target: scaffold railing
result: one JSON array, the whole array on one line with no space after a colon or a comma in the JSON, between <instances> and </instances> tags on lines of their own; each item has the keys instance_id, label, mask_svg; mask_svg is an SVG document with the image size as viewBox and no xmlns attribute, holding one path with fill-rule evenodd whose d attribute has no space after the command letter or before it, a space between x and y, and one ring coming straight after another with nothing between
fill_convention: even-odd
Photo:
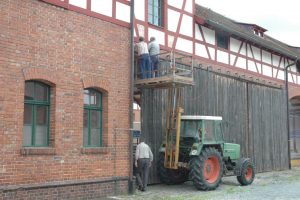
<instances>
[{"instance_id":1,"label":"scaffold railing","mask_svg":"<svg viewBox=\"0 0 300 200\"><path fill-rule=\"evenodd\" d=\"M144 67L149 70L142 69L139 62L140 58L136 56L135 63L135 85L140 88L155 87L160 88L181 87L188 85L193 85L193 59L192 55L177 52L169 51L162 51L161 53L156 55L159 61L157 68L151 65L150 67Z\"/></svg>"}]
</instances>

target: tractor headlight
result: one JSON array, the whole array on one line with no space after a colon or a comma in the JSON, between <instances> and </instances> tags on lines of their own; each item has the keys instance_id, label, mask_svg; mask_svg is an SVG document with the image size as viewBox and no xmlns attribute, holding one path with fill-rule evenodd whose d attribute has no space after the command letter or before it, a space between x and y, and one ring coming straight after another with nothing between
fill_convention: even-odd
<instances>
[{"instance_id":1,"label":"tractor headlight","mask_svg":"<svg viewBox=\"0 0 300 200\"><path fill-rule=\"evenodd\" d=\"M197 150L192 150L191 154L193 155L197 155Z\"/></svg>"}]
</instances>

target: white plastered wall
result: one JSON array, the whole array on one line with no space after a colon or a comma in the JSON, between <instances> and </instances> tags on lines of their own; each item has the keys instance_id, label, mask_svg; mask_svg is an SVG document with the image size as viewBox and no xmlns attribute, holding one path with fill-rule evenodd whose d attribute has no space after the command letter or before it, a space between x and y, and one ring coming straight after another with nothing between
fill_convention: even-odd
<instances>
[{"instance_id":1,"label":"white plastered wall","mask_svg":"<svg viewBox=\"0 0 300 200\"><path fill-rule=\"evenodd\" d=\"M253 72L257 72L257 69L254 61L248 60L248 70Z\"/></svg>"},{"instance_id":2,"label":"white plastered wall","mask_svg":"<svg viewBox=\"0 0 300 200\"><path fill-rule=\"evenodd\" d=\"M279 70L278 73L277 78L281 80L284 80L285 79L284 75L284 71L283 70Z\"/></svg>"},{"instance_id":3,"label":"white plastered wall","mask_svg":"<svg viewBox=\"0 0 300 200\"><path fill-rule=\"evenodd\" d=\"M272 77L272 67L262 64L264 65L262 65L263 69L263 75L267 76Z\"/></svg>"},{"instance_id":4,"label":"white plastered wall","mask_svg":"<svg viewBox=\"0 0 300 200\"><path fill-rule=\"evenodd\" d=\"M215 45L215 31L211 29L201 26L202 31L203 29L204 37L207 43Z\"/></svg>"},{"instance_id":5,"label":"white plastered wall","mask_svg":"<svg viewBox=\"0 0 300 200\"><path fill-rule=\"evenodd\" d=\"M233 52L238 53L241 43L242 42L238 40L233 38L230 38L230 50Z\"/></svg>"},{"instance_id":6,"label":"white plastered wall","mask_svg":"<svg viewBox=\"0 0 300 200\"><path fill-rule=\"evenodd\" d=\"M279 56L273 54L273 66L278 67L279 66L280 58Z\"/></svg>"},{"instance_id":7,"label":"white plastered wall","mask_svg":"<svg viewBox=\"0 0 300 200\"><path fill-rule=\"evenodd\" d=\"M80 7L86 9L87 7L87 1L85 0L69 0L69 3L78 7Z\"/></svg>"},{"instance_id":8,"label":"white plastered wall","mask_svg":"<svg viewBox=\"0 0 300 200\"><path fill-rule=\"evenodd\" d=\"M256 47L252 46L251 47L254 55L254 59L259 60L261 60L261 56L260 49Z\"/></svg>"},{"instance_id":9,"label":"white plastered wall","mask_svg":"<svg viewBox=\"0 0 300 200\"><path fill-rule=\"evenodd\" d=\"M246 56L246 43L243 43L240 53L241 54L245 56Z\"/></svg>"},{"instance_id":10,"label":"white plastered wall","mask_svg":"<svg viewBox=\"0 0 300 200\"><path fill-rule=\"evenodd\" d=\"M116 5L116 19L127 22L129 23L130 21L130 6L128 5L126 5L122 3L117 2Z\"/></svg>"},{"instance_id":11,"label":"white plastered wall","mask_svg":"<svg viewBox=\"0 0 300 200\"><path fill-rule=\"evenodd\" d=\"M193 0L186 0L185 11L190 12L188 13L193 13Z\"/></svg>"},{"instance_id":12,"label":"white plastered wall","mask_svg":"<svg viewBox=\"0 0 300 200\"><path fill-rule=\"evenodd\" d=\"M104 15L111 17L112 17L112 0L101 1L97 0L91 0L91 11Z\"/></svg>"},{"instance_id":13,"label":"white plastered wall","mask_svg":"<svg viewBox=\"0 0 300 200\"><path fill-rule=\"evenodd\" d=\"M241 57L238 57L237 61L236 66L237 67L244 69L246 69L246 59Z\"/></svg>"},{"instance_id":14,"label":"white plastered wall","mask_svg":"<svg viewBox=\"0 0 300 200\"><path fill-rule=\"evenodd\" d=\"M285 67L284 64L284 59L282 59L280 63L280 68L284 68Z\"/></svg>"},{"instance_id":15,"label":"white plastered wall","mask_svg":"<svg viewBox=\"0 0 300 200\"><path fill-rule=\"evenodd\" d=\"M174 40L174 36L168 35L168 47L172 48L173 46Z\"/></svg>"},{"instance_id":16,"label":"white plastered wall","mask_svg":"<svg viewBox=\"0 0 300 200\"><path fill-rule=\"evenodd\" d=\"M168 30L174 32L176 32L179 21L180 13L171 9L168 9Z\"/></svg>"},{"instance_id":17,"label":"white plastered wall","mask_svg":"<svg viewBox=\"0 0 300 200\"><path fill-rule=\"evenodd\" d=\"M203 39L202 35L200 31L199 25L197 24L195 24L195 39L202 41L203 41Z\"/></svg>"},{"instance_id":18,"label":"white plastered wall","mask_svg":"<svg viewBox=\"0 0 300 200\"><path fill-rule=\"evenodd\" d=\"M184 14L182 18L182 20L180 30L180 34L182 34L188 36L193 37L193 18L189 16Z\"/></svg>"},{"instance_id":19,"label":"white plastered wall","mask_svg":"<svg viewBox=\"0 0 300 200\"><path fill-rule=\"evenodd\" d=\"M145 0L137 0L135 1L134 2L135 6L134 11L135 17L140 20L143 21L145 21Z\"/></svg>"},{"instance_id":20,"label":"white plastered wall","mask_svg":"<svg viewBox=\"0 0 300 200\"><path fill-rule=\"evenodd\" d=\"M215 60L215 48L209 47L208 46L210 56L212 60Z\"/></svg>"},{"instance_id":21,"label":"white plastered wall","mask_svg":"<svg viewBox=\"0 0 300 200\"><path fill-rule=\"evenodd\" d=\"M204 45L197 43L195 45L195 54L198 56L206 58L209 58L206 48Z\"/></svg>"},{"instance_id":22,"label":"white plastered wall","mask_svg":"<svg viewBox=\"0 0 300 200\"><path fill-rule=\"evenodd\" d=\"M159 31L155 29L149 28L148 31L148 39L149 41L151 37L155 37L158 43L162 45L165 45L165 33L161 31Z\"/></svg>"},{"instance_id":23,"label":"white plastered wall","mask_svg":"<svg viewBox=\"0 0 300 200\"><path fill-rule=\"evenodd\" d=\"M262 67L261 63L257 63L256 61L256 65L258 69L258 73L262 74L260 73L262 73Z\"/></svg>"},{"instance_id":24,"label":"white plastered wall","mask_svg":"<svg viewBox=\"0 0 300 200\"><path fill-rule=\"evenodd\" d=\"M230 57L230 65L232 65L233 67L236 57L236 55L231 54Z\"/></svg>"},{"instance_id":25,"label":"white plastered wall","mask_svg":"<svg viewBox=\"0 0 300 200\"><path fill-rule=\"evenodd\" d=\"M254 58L254 56L253 56L250 46L252 46L248 44L247 47L247 56L250 58Z\"/></svg>"},{"instance_id":26,"label":"white plastered wall","mask_svg":"<svg viewBox=\"0 0 300 200\"><path fill-rule=\"evenodd\" d=\"M229 60L228 53L223 51L217 50L217 61L222 63L229 64Z\"/></svg>"},{"instance_id":27,"label":"white plastered wall","mask_svg":"<svg viewBox=\"0 0 300 200\"><path fill-rule=\"evenodd\" d=\"M169 5L179 9L182 9L183 1L184 0L168 0L168 3Z\"/></svg>"},{"instance_id":28,"label":"white plastered wall","mask_svg":"<svg viewBox=\"0 0 300 200\"><path fill-rule=\"evenodd\" d=\"M178 37L176 45L176 49L189 53L191 53L192 55L193 51L193 42L189 40L188 40Z\"/></svg>"},{"instance_id":29,"label":"white plastered wall","mask_svg":"<svg viewBox=\"0 0 300 200\"><path fill-rule=\"evenodd\" d=\"M268 52L264 50L262 50L262 61L269 64L272 64L271 59L271 53Z\"/></svg>"}]
</instances>

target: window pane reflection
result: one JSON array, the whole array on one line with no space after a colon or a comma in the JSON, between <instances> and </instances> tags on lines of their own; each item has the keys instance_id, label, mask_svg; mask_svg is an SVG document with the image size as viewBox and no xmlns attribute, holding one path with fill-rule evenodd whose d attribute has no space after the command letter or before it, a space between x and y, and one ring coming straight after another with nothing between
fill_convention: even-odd
<instances>
[{"instance_id":1,"label":"window pane reflection","mask_svg":"<svg viewBox=\"0 0 300 200\"><path fill-rule=\"evenodd\" d=\"M90 104L89 101L89 90L84 90L84 103L85 105L89 105Z\"/></svg>"},{"instance_id":2,"label":"window pane reflection","mask_svg":"<svg viewBox=\"0 0 300 200\"><path fill-rule=\"evenodd\" d=\"M39 125L47 125L48 119L48 110L47 112L48 107L44 106L38 106L36 110L36 124Z\"/></svg>"},{"instance_id":3,"label":"window pane reflection","mask_svg":"<svg viewBox=\"0 0 300 200\"><path fill-rule=\"evenodd\" d=\"M35 139L35 145L38 146L46 146L47 144L47 128L49 127L45 126L42 126L38 125L36 126Z\"/></svg>"},{"instance_id":4,"label":"window pane reflection","mask_svg":"<svg viewBox=\"0 0 300 200\"><path fill-rule=\"evenodd\" d=\"M24 107L24 118L23 116L24 125L31 125L32 123L32 112L33 106L31 105L25 104Z\"/></svg>"},{"instance_id":5,"label":"window pane reflection","mask_svg":"<svg viewBox=\"0 0 300 200\"><path fill-rule=\"evenodd\" d=\"M34 82L25 82L25 98L23 99L28 100L34 100Z\"/></svg>"},{"instance_id":6,"label":"window pane reflection","mask_svg":"<svg viewBox=\"0 0 300 200\"><path fill-rule=\"evenodd\" d=\"M35 86L35 100L42 101L47 101L48 97L48 87L46 87L46 86L39 83L36 83Z\"/></svg>"}]
</instances>

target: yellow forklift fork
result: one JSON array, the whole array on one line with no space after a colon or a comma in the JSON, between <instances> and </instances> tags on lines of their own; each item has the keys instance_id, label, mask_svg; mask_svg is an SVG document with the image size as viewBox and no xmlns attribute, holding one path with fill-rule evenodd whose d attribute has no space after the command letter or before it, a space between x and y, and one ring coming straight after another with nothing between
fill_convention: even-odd
<instances>
[{"instance_id":1,"label":"yellow forklift fork","mask_svg":"<svg viewBox=\"0 0 300 200\"><path fill-rule=\"evenodd\" d=\"M181 114L183 113L182 102L182 88L177 88L173 87L168 89L167 115L166 128L166 144L165 157L164 164L165 168L176 169L178 169L179 149L180 136Z\"/></svg>"}]
</instances>

